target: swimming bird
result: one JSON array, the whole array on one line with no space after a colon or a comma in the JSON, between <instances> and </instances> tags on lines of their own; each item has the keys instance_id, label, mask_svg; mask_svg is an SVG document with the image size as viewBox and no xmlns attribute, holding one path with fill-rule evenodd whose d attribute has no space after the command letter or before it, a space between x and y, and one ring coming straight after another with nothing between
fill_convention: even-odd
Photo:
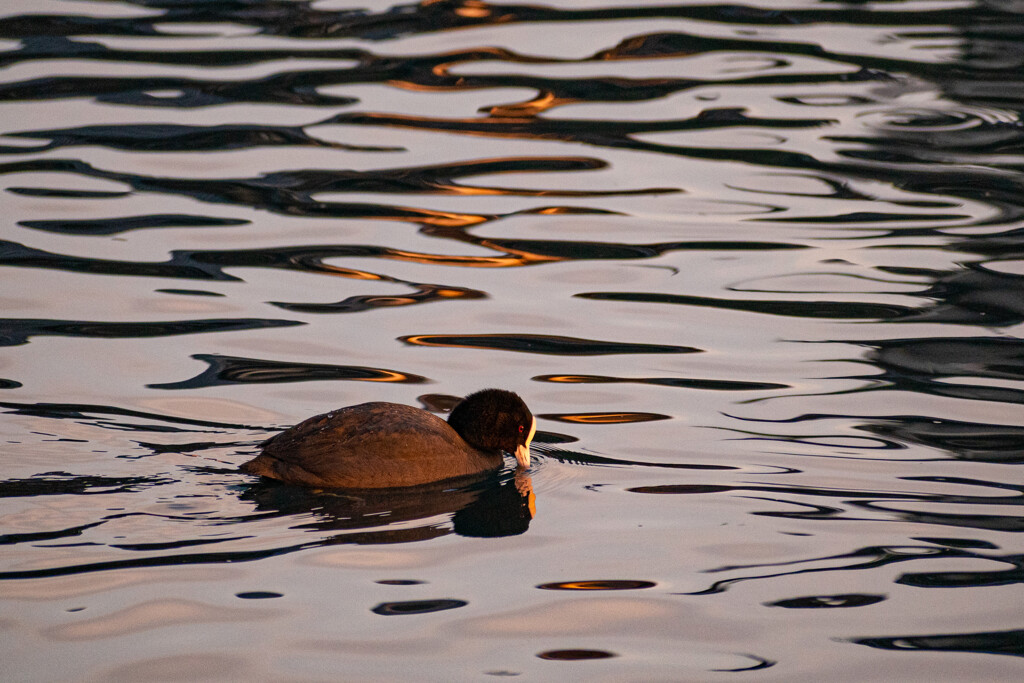
<instances>
[{"instance_id":1,"label":"swimming bird","mask_svg":"<svg viewBox=\"0 0 1024 683\"><path fill-rule=\"evenodd\" d=\"M374 489L407 487L497 470L503 465L502 452L513 453L520 467L525 469L530 463L530 445L536 430L536 421L523 400L513 392L497 389L484 389L468 396L454 407L446 421L426 411L402 404L374 402L347 407L309 418L263 442L262 451L257 457L241 465L240 471L298 485L323 488Z\"/></svg>"}]
</instances>

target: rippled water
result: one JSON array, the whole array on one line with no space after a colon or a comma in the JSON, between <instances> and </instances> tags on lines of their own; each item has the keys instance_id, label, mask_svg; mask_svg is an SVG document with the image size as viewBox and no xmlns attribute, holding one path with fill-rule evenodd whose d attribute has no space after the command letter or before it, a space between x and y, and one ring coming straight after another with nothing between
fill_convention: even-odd
<instances>
[{"instance_id":1,"label":"rippled water","mask_svg":"<svg viewBox=\"0 0 1024 683\"><path fill-rule=\"evenodd\" d=\"M3 214L0 385L4 447L0 501L0 672L5 680L537 680L1016 680L1024 650L1022 606L1024 463L1024 6L1019 0L851 2L767 0L761 5L447 1L163 0L94 1L11 0L0 6L0 171ZM275 487L234 471L267 435L320 411L374 399L447 410L459 396L487 385L517 390L541 419L529 477L507 471L454 490L442 486L373 497Z\"/></svg>"}]
</instances>

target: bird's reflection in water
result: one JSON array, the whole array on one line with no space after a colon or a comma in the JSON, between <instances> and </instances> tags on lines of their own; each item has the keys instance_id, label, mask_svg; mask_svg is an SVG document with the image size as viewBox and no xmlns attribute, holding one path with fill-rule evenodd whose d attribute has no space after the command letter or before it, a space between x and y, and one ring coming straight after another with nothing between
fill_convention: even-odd
<instances>
[{"instance_id":1,"label":"bird's reflection in water","mask_svg":"<svg viewBox=\"0 0 1024 683\"><path fill-rule=\"evenodd\" d=\"M241 498L255 503L256 511L271 516L294 516L314 519L297 525L293 529L346 532L325 542L370 544L420 541L453 533L471 537L496 537L517 535L526 532L535 513L535 497L530 476L521 471L481 475L412 487L375 490L317 490L287 485L264 479L248 487ZM451 515L450 526L438 518Z\"/></svg>"}]
</instances>

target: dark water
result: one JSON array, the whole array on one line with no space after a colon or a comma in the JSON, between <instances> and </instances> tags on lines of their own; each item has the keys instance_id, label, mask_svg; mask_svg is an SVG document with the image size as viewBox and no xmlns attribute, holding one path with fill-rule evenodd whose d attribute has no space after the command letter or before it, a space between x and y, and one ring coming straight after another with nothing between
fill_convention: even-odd
<instances>
[{"instance_id":1,"label":"dark water","mask_svg":"<svg viewBox=\"0 0 1024 683\"><path fill-rule=\"evenodd\" d=\"M761 5L439 1L137 0L91 2L11 0L0 6L0 177L2 184L0 383L4 450L0 499L0 677L6 680L726 680L1017 680L1024 654L1024 477L1024 5L1019 0L904 2L767 1ZM518 390L540 419L529 476L506 471L458 486L376 496L290 490L234 472L266 436L313 413L368 400L392 400L441 411L483 385Z\"/></svg>"}]
</instances>

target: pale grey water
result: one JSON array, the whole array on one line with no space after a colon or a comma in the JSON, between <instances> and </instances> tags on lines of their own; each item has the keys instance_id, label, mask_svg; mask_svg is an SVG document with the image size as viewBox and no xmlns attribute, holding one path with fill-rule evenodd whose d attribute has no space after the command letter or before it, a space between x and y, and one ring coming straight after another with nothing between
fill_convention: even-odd
<instances>
[{"instance_id":1,"label":"pale grey water","mask_svg":"<svg viewBox=\"0 0 1024 683\"><path fill-rule=\"evenodd\" d=\"M429 2L414 5L332 2L32 2L11 0L0 6L1 343L0 678L6 680L665 680L1017 680L1024 647L1021 538L1024 275L1024 7L1018 2L766 2L759 5ZM378 399L439 408L484 385L517 390L540 418L529 499L518 496L510 470L482 488L375 500L277 490L234 471L269 433L334 407Z\"/></svg>"}]
</instances>

